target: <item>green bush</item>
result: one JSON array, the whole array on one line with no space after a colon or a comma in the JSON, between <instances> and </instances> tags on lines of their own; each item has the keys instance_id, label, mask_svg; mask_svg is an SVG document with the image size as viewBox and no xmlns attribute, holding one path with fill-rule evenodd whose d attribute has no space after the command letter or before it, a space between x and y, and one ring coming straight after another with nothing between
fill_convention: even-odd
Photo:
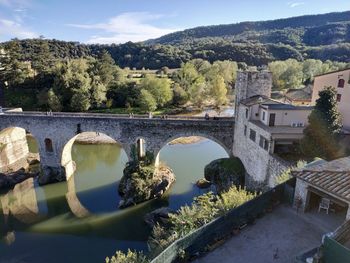
<instances>
[{"instance_id":1,"label":"green bush","mask_svg":"<svg viewBox=\"0 0 350 263\"><path fill-rule=\"evenodd\" d=\"M299 168L303 168L306 164L306 162L301 160L299 160L296 165L296 166L291 167L284 171L278 176L275 179L275 185L278 185L283 183L287 181L292 178L291 173L292 170Z\"/></svg>"},{"instance_id":2,"label":"green bush","mask_svg":"<svg viewBox=\"0 0 350 263\"><path fill-rule=\"evenodd\" d=\"M127 254L121 251L116 251L115 255L114 255L110 258L107 257L105 260L106 263L146 263L150 262L145 255L144 256L142 252L139 252L128 250Z\"/></svg>"},{"instance_id":3,"label":"green bush","mask_svg":"<svg viewBox=\"0 0 350 263\"><path fill-rule=\"evenodd\" d=\"M195 198L191 206L184 206L177 210L177 213L169 214L170 220L170 226L165 227L157 225L153 228L152 234L149 243L152 253L156 254L164 249L177 239L181 238L213 220L218 217L227 214L232 209L241 205L257 196L257 194L249 192L245 189L241 188L233 187L220 195L216 195L211 192L202 195Z\"/></svg>"}]
</instances>

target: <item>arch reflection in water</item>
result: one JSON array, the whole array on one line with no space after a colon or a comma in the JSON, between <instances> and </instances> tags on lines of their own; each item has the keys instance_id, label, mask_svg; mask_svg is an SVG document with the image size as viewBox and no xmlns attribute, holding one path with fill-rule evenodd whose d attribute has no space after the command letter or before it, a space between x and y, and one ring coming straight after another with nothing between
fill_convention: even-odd
<instances>
[{"instance_id":1,"label":"arch reflection in water","mask_svg":"<svg viewBox=\"0 0 350 263\"><path fill-rule=\"evenodd\" d=\"M117 191L117 185L122 177L123 175L123 170L128 160L125 150L118 143L98 144L81 144L84 142L80 141L73 144L72 151L72 158L76 165L76 170L72 179L74 183L69 182L70 190L74 184L75 193L83 207L84 207L92 213L101 213L115 211L120 198ZM74 198L73 194L70 198ZM103 137L103 134L98 135Z\"/></svg>"},{"instance_id":2,"label":"arch reflection in water","mask_svg":"<svg viewBox=\"0 0 350 263\"><path fill-rule=\"evenodd\" d=\"M210 190L211 189L200 189L195 186L195 182L199 179L204 177L204 170L205 166L215 159L226 158L229 156L226 150L217 143L204 137L200 137L200 140L194 143L189 143L188 141L184 144L179 143L173 144L169 143L161 149L159 155L160 161L165 163L172 168L176 176L176 182L171 189L171 193L169 196L169 208L176 209L185 204L190 204L195 197ZM186 142L186 136L181 138L185 138Z\"/></svg>"},{"instance_id":3,"label":"arch reflection in water","mask_svg":"<svg viewBox=\"0 0 350 263\"><path fill-rule=\"evenodd\" d=\"M39 211L39 208L37 200L37 196L34 185L34 178L30 178L18 184L13 189L6 194L0 197L2 208L3 213L6 219L7 217L12 216L23 223L30 224L41 220L43 216Z\"/></svg>"},{"instance_id":4,"label":"arch reflection in water","mask_svg":"<svg viewBox=\"0 0 350 263\"><path fill-rule=\"evenodd\" d=\"M66 168L66 174L67 180L75 173L75 169L80 165L79 169L84 169L81 167L86 167L87 169L96 167L96 161L102 160L108 164L114 163L115 160L118 159L118 155L116 156L108 153L108 146L114 145L118 145L123 151L125 154L122 144L114 140L111 136L98 132L83 132L71 138L63 147L61 165ZM89 159L89 154L85 154L84 158L74 155L74 146L78 145L91 145L95 146L94 151L90 153L91 157Z\"/></svg>"}]
</instances>

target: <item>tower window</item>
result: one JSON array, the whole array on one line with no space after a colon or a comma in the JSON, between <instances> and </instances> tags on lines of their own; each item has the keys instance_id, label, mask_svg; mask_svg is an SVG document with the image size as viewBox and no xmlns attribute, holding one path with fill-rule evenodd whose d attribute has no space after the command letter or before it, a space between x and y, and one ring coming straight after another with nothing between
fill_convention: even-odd
<instances>
[{"instance_id":1,"label":"tower window","mask_svg":"<svg viewBox=\"0 0 350 263\"><path fill-rule=\"evenodd\" d=\"M255 142L256 138L256 131L255 131L251 129L250 130L250 136L249 136L251 140Z\"/></svg>"}]
</instances>

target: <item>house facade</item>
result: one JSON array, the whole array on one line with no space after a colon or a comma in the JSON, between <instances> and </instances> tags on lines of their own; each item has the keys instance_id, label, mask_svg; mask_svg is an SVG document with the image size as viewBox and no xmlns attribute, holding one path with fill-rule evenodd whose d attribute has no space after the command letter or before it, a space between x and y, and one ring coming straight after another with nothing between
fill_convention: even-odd
<instances>
[{"instance_id":1,"label":"house facade","mask_svg":"<svg viewBox=\"0 0 350 263\"><path fill-rule=\"evenodd\" d=\"M326 87L333 87L337 90L337 94L338 108L342 116L343 126L345 130L350 131L350 68L343 70L329 73L322 75L317 76L314 78L314 82L312 96L312 105L315 105L316 101L319 97L319 92Z\"/></svg>"}]
</instances>

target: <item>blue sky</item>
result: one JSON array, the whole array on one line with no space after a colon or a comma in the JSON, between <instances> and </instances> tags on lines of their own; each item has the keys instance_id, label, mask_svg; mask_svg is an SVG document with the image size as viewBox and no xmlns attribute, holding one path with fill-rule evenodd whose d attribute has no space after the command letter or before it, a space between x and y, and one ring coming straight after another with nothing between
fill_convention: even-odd
<instances>
[{"instance_id":1,"label":"blue sky","mask_svg":"<svg viewBox=\"0 0 350 263\"><path fill-rule=\"evenodd\" d=\"M246 21L254 21L281 18L309 14L314 14L350 10L350 0L264 0L169 0L77 0L0 0L0 41L5 41L14 38L30 38L42 35L47 38L53 38L63 40L77 41L85 43L122 43L128 41L140 41L156 37L179 30L204 25L225 24Z\"/></svg>"}]
</instances>

